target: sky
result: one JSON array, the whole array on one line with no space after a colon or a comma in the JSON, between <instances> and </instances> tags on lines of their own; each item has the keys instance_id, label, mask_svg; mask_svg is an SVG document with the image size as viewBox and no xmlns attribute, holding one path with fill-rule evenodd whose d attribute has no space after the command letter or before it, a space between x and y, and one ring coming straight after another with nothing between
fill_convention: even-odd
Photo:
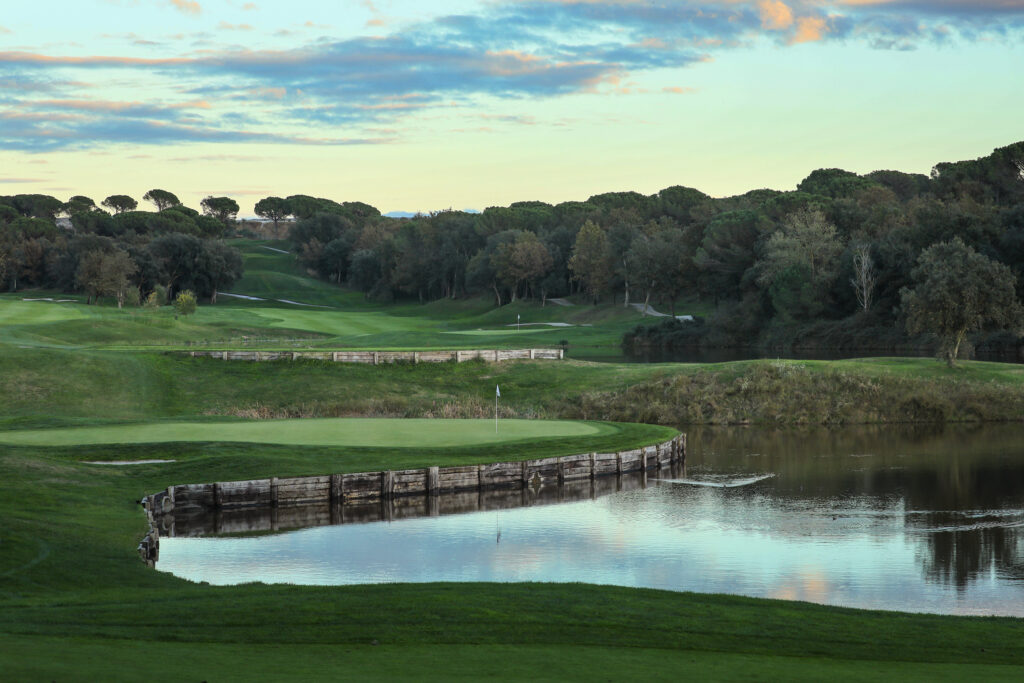
<instances>
[{"instance_id":1,"label":"sky","mask_svg":"<svg viewBox=\"0 0 1024 683\"><path fill-rule=\"evenodd\" d=\"M839 167L862 173L883 168L925 173L937 162L976 158L1024 138L1024 0L334 0L40 0L5 3L0 16L0 194L45 193L64 199L81 193L99 200L114 193L140 197L151 188L169 189L194 208L205 195L234 197L246 216L260 197L298 193L372 204L385 212L475 209L533 199L556 203L613 191L652 192L682 184L720 197L765 187L787 191L816 168Z\"/></svg>"}]
</instances>

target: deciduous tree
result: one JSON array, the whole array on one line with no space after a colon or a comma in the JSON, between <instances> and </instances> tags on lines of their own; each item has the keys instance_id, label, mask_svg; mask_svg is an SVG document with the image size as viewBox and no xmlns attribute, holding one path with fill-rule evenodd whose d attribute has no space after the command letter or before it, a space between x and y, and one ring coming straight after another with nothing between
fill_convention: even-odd
<instances>
[{"instance_id":1,"label":"deciduous tree","mask_svg":"<svg viewBox=\"0 0 1024 683\"><path fill-rule=\"evenodd\" d=\"M990 326L1017 328L1021 322L1021 307L1016 297L1014 277L1009 268L978 253L957 237L949 242L935 244L922 252L911 274L914 286L901 290L902 305L907 330L911 335L926 332L935 333L942 341L941 351L950 367L954 366L961 345L968 333Z\"/></svg>"},{"instance_id":2,"label":"deciduous tree","mask_svg":"<svg viewBox=\"0 0 1024 683\"><path fill-rule=\"evenodd\" d=\"M569 262L569 269L573 277L590 296L595 305L598 301L599 294L608 286L612 271L612 266L608 246L608 240L605 232L598 224L587 220L580 229L577 235Z\"/></svg>"}]
</instances>

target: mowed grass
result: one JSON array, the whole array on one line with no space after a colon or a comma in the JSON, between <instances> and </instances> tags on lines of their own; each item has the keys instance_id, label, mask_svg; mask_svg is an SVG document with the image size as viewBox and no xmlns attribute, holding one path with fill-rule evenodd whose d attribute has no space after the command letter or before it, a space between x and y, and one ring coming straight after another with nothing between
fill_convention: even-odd
<instances>
[{"instance_id":1,"label":"mowed grass","mask_svg":"<svg viewBox=\"0 0 1024 683\"><path fill-rule=\"evenodd\" d=\"M613 304L560 306L520 300L497 308L489 295L424 303L402 302L386 304L367 300L362 293L313 278L300 267L294 256L266 248L291 249L287 242L274 241L231 240L243 253L246 275L232 286L229 292L265 299L252 301L221 296L215 306L203 300L193 316L177 317L169 306L156 311L133 307L118 310L109 300L87 307L82 297L69 297L53 292L23 292L0 295L0 343L30 346L58 346L125 349L183 347L201 344L208 348L347 348L372 349L509 348L524 346L557 346L564 340L571 345L607 347L607 353L618 353L622 335L643 319L636 310ZM26 302L21 299L34 297L75 298L78 303ZM561 322L570 327L528 326L516 331L517 315L522 323Z\"/></svg>"},{"instance_id":2,"label":"mowed grass","mask_svg":"<svg viewBox=\"0 0 1024 683\"><path fill-rule=\"evenodd\" d=\"M402 468L449 461L454 451L477 462L507 458L508 446L433 451L371 449L225 444L167 444L152 446L50 448L8 447L0 450L0 543L0 678L11 680L248 680L469 680L678 680L689 675L704 680L858 680L886 675L902 680L1020 679L1024 660L1018 619L953 617L855 610L784 601L579 584L504 584L466 583L307 587L253 584L227 587L191 583L143 566L133 549L147 527L137 498L170 484L390 468L402 457ZM114 455L119 459L172 456L176 463L113 468L81 463Z\"/></svg>"},{"instance_id":3,"label":"mowed grass","mask_svg":"<svg viewBox=\"0 0 1024 683\"><path fill-rule=\"evenodd\" d=\"M506 443L529 440L606 435L616 431L610 425L558 420L379 419L350 418L346 419L291 419L220 423L184 422L36 430L0 431L0 444L42 446L58 446L184 442L226 442L316 446L379 447L402 448L416 447L429 448Z\"/></svg>"}]
</instances>

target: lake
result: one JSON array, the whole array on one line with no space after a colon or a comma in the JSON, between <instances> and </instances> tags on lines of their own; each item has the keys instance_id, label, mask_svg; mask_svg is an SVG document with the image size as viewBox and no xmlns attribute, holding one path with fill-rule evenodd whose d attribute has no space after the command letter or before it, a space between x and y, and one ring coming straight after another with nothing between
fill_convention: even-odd
<instances>
[{"instance_id":1,"label":"lake","mask_svg":"<svg viewBox=\"0 0 1024 683\"><path fill-rule=\"evenodd\" d=\"M654 476L613 477L569 488L503 492L340 509L318 508L228 512L176 524L175 535L161 537L158 569L194 581L224 584L252 582L334 585L389 582L466 581L573 581L799 600L855 607L958 614L1024 615L1024 424L975 426L867 427L781 431L755 428L688 428L687 468ZM281 533L261 531L305 524L322 525ZM250 530L248 534L215 535L224 530Z\"/></svg>"}]
</instances>

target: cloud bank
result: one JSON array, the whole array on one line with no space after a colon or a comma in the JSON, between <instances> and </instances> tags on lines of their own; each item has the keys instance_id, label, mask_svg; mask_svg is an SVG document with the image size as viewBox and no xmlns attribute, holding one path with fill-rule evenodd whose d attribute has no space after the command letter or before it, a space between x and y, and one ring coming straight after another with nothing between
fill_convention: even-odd
<instances>
[{"instance_id":1,"label":"cloud bank","mask_svg":"<svg viewBox=\"0 0 1024 683\"><path fill-rule=\"evenodd\" d=\"M632 76L663 69L680 69L712 60L716 53L770 43L785 48L824 42L861 43L880 49L912 50L920 44L1017 38L1024 27L1024 0L707 0L667 2L632 0L525 0L481 5L476 13L446 16L396 29L388 35L319 40L279 51L228 47L179 52L156 58L131 55L70 56L30 50L1 52L0 149L39 151L126 143L163 145L187 142L257 142L277 144L382 144L396 139L368 134L369 128L431 110L477 106L488 99L551 98L581 93L626 94L636 90L623 85ZM119 98L89 83L113 72L121 82L137 80L146 97ZM204 10L197 1L171 0L170 4L185 14L198 15ZM221 22L223 28L258 34L259 26ZM659 88L662 93L692 92L675 84Z\"/></svg>"}]
</instances>

